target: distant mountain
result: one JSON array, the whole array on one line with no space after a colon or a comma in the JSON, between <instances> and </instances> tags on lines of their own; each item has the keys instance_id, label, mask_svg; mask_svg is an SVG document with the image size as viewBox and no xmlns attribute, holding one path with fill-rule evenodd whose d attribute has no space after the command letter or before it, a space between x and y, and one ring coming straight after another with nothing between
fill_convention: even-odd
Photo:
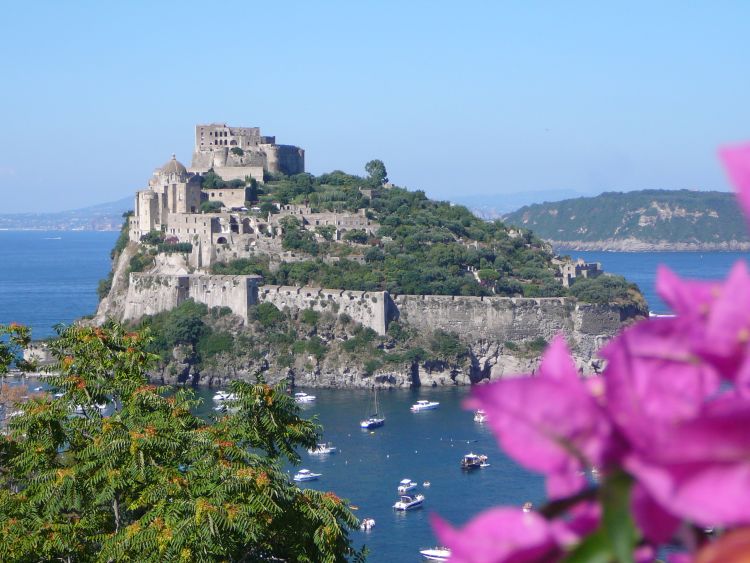
<instances>
[{"instance_id":1,"label":"distant mountain","mask_svg":"<svg viewBox=\"0 0 750 563\"><path fill-rule=\"evenodd\" d=\"M583 197L556 202L528 205L504 216L505 222L532 229L536 234L557 246L581 250L719 250L750 249L750 241L745 223L732 193L711 191L673 190L641 190L624 193L610 191L594 197Z\"/></svg>"},{"instance_id":2,"label":"distant mountain","mask_svg":"<svg viewBox=\"0 0 750 563\"><path fill-rule=\"evenodd\" d=\"M99 204L79 209L48 213L24 213L0 214L0 229L17 230L96 230L100 231L119 230L123 222L122 214L133 208L133 197L128 197L117 201Z\"/></svg>"},{"instance_id":3,"label":"distant mountain","mask_svg":"<svg viewBox=\"0 0 750 563\"><path fill-rule=\"evenodd\" d=\"M506 214L523 206L535 203L560 201L569 198L588 195L584 193L572 190L560 189L562 190L546 190L497 194L458 195L452 199L453 202L466 206L476 215L484 219L494 219L499 218Z\"/></svg>"}]
</instances>

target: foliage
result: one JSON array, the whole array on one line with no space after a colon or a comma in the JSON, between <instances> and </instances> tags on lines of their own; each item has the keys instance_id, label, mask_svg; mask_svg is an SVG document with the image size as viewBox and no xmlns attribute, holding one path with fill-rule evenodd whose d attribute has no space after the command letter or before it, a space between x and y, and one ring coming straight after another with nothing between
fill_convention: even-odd
<instances>
[{"instance_id":1,"label":"foliage","mask_svg":"<svg viewBox=\"0 0 750 563\"><path fill-rule=\"evenodd\" d=\"M333 225L321 225L316 227L315 231L323 237L327 241L332 241L336 232L336 227Z\"/></svg>"},{"instance_id":2,"label":"foliage","mask_svg":"<svg viewBox=\"0 0 750 563\"><path fill-rule=\"evenodd\" d=\"M129 241L129 220L133 213L131 210L123 214L124 220L120 232L113 248L110 253L110 258L114 259L117 256L125 249Z\"/></svg>"},{"instance_id":3,"label":"foliage","mask_svg":"<svg viewBox=\"0 0 750 563\"><path fill-rule=\"evenodd\" d=\"M200 177L202 182L201 186L203 190L219 189L225 187L226 183L219 175L214 172L213 167Z\"/></svg>"},{"instance_id":4,"label":"foliage","mask_svg":"<svg viewBox=\"0 0 750 563\"><path fill-rule=\"evenodd\" d=\"M72 326L62 331L53 347L59 373L48 380L61 397L38 397L21 406L23 414L12 419L9 433L0 446L0 527L3 531L0 559L8 562L40 560L81 561L255 561L266 560L343 562L363 555L353 551L347 532L358 524L344 502L331 493L302 490L291 484L282 470L281 462L299 463L296 448L314 447L320 429L312 422L300 418L297 406L281 387L273 388L263 383L233 382L231 391L236 397L233 411L212 422L203 421L190 412L198 404L192 392L148 386L146 370L154 359L147 351L150 339L148 332L131 334L116 324L103 329ZM106 416L95 406L98 402L108 405ZM70 416L77 404L81 414Z\"/></svg>"},{"instance_id":5,"label":"foliage","mask_svg":"<svg viewBox=\"0 0 750 563\"><path fill-rule=\"evenodd\" d=\"M624 277L613 275L604 275L594 278L577 278L575 282L570 288L570 294L580 300L592 303L599 303L604 304L608 303L627 302L633 300L633 295L637 290L637 286L629 282Z\"/></svg>"},{"instance_id":6,"label":"foliage","mask_svg":"<svg viewBox=\"0 0 750 563\"><path fill-rule=\"evenodd\" d=\"M243 156L244 154L244 150L239 147L232 147L230 150L231 153L238 156Z\"/></svg>"},{"instance_id":7,"label":"foliage","mask_svg":"<svg viewBox=\"0 0 750 563\"><path fill-rule=\"evenodd\" d=\"M142 251L140 251L132 256L129 262L128 273L142 272L149 268L153 263L154 259L152 255L147 254Z\"/></svg>"},{"instance_id":8,"label":"foliage","mask_svg":"<svg viewBox=\"0 0 750 563\"><path fill-rule=\"evenodd\" d=\"M343 237L343 240L360 244L365 244L368 240L368 234L364 230L358 229L353 229L346 232Z\"/></svg>"},{"instance_id":9,"label":"foliage","mask_svg":"<svg viewBox=\"0 0 750 563\"><path fill-rule=\"evenodd\" d=\"M506 220L510 223L533 229L539 236L558 241L596 241L634 238L650 242L665 241L679 243L719 243L733 240L747 241L748 237L741 214L737 208L731 193L708 191L674 190L641 190L623 193L617 192L607 192L595 197L584 197L551 203L545 203L526 206L506 216Z\"/></svg>"},{"instance_id":10,"label":"foliage","mask_svg":"<svg viewBox=\"0 0 750 563\"><path fill-rule=\"evenodd\" d=\"M318 323L320 317L320 313L312 309L308 308L303 310L300 315L300 319L305 323L309 325L314 326Z\"/></svg>"},{"instance_id":11,"label":"foliage","mask_svg":"<svg viewBox=\"0 0 750 563\"><path fill-rule=\"evenodd\" d=\"M435 330L432 335L430 341L430 349L438 358L443 360L456 358L465 352L465 347L461 342L457 335L440 330Z\"/></svg>"},{"instance_id":12,"label":"foliage","mask_svg":"<svg viewBox=\"0 0 750 563\"><path fill-rule=\"evenodd\" d=\"M285 316L277 307L270 303L265 302L259 304L255 309L255 318L263 327L270 328L284 320Z\"/></svg>"},{"instance_id":13,"label":"foliage","mask_svg":"<svg viewBox=\"0 0 750 563\"><path fill-rule=\"evenodd\" d=\"M206 213L216 213L220 211L224 207L224 203L220 201L206 201L201 203L200 208L200 212L205 214Z\"/></svg>"},{"instance_id":14,"label":"foliage","mask_svg":"<svg viewBox=\"0 0 750 563\"><path fill-rule=\"evenodd\" d=\"M159 244L157 248L159 253L188 253L192 252L193 247L191 243L181 243L165 243Z\"/></svg>"},{"instance_id":15,"label":"foliage","mask_svg":"<svg viewBox=\"0 0 750 563\"><path fill-rule=\"evenodd\" d=\"M388 182L387 174L385 164L380 160L376 159L368 162L365 166L365 170L367 173L372 184L378 186Z\"/></svg>"},{"instance_id":16,"label":"foliage","mask_svg":"<svg viewBox=\"0 0 750 563\"><path fill-rule=\"evenodd\" d=\"M157 245L163 243L166 235L162 232L153 230L148 233L140 237L141 243L146 244Z\"/></svg>"},{"instance_id":17,"label":"foliage","mask_svg":"<svg viewBox=\"0 0 750 563\"><path fill-rule=\"evenodd\" d=\"M112 271L110 271L107 277L99 280L97 288L97 293L99 300L101 300L108 295L113 283L114 275Z\"/></svg>"}]
</instances>

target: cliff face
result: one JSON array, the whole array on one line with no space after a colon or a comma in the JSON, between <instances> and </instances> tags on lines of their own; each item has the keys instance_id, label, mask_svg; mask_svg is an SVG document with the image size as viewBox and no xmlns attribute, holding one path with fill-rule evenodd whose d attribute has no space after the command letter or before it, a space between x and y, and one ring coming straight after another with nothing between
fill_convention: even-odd
<instances>
[{"instance_id":1,"label":"cliff face","mask_svg":"<svg viewBox=\"0 0 750 563\"><path fill-rule=\"evenodd\" d=\"M107 318L135 321L142 315L168 311L189 299L212 306L223 306L234 313L205 319L214 333L227 335L234 341L273 342L263 340L270 328L259 323L254 313L261 303L285 314L290 326L278 332L288 334L293 327L299 350L294 353L271 344L252 351L237 344L232 350L214 355L210 361L199 361L197 350L180 344L153 375L162 382L221 386L233 379L251 380L260 372L271 382L287 379L298 385L332 387L408 387L424 385L467 385L536 370L543 345L561 332L567 339L582 373L594 373L601 367L595 351L626 324L648 313L633 305L592 305L565 298L517 298L401 295L392 297L386 292L360 292L257 285L257 277L149 273L131 275L128 282L127 265L135 249L128 246L114 265L115 273L111 293L101 302L95 321L102 322ZM458 337L459 348L447 355L434 351L409 355L409 351L430 349L430 339L437 331ZM359 354L346 344L359 336L364 327L369 327L375 340L368 349L390 360L372 363L372 355ZM326 352L318 355L306 351L311 338ZM321 319L309 327L301 322L305 312ZM408 337L394 336L387 326L395 322Z\"/></svg>"}]
</instances>

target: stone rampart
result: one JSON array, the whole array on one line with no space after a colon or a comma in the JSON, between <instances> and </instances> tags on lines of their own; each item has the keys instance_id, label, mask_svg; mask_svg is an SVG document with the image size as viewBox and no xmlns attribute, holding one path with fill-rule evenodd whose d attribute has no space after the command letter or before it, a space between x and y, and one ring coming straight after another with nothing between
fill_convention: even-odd
<instances>
[{"instance_id":1,"label":"stone rampart","mask_svg":"<svg viewBox=\"0 0 750 563\"><path fill-rule=\"evenodd\" d=\"M258 301L271 303L281 310L288 308L294 310L312 309L321 312L329 311L339 314L345 313L355 321L374 330L379 334L384 335L387 329L390 298L387 292L371 292L323 289L312 287L303 287L264 285L259 288Z\"/></svg>"},{"instance_id":2,"label":"stone rampart","mask_svg":"<svg viewBox=\"0 0 750 563\"><path fill-rule=\"evenodd\" d=\"M391 321L397 319L420 331L429 332L439 329L454 333L471 342L486 341L503 343L528 341L541 337L548 341L556 334L562 332L581 355L591 357L602 342L614 335L634 312L615 305L591 305L564 298L526 298L400 295L393 298L386 292L369 292L289 286L261 285L261 276L176 275L132 273L124 310L124 319L133 320L173 308L189 298L212 307L227 307L247 322L248 305L267 302L282 310L287 309L294 312L306 309L343 314L383 335Z\"/></svg>"}]
</instances>

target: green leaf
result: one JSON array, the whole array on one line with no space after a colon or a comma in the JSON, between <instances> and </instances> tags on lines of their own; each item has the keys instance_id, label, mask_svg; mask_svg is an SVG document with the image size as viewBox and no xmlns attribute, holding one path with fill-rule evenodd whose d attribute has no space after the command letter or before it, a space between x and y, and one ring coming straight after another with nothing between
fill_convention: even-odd
<instances>
[{"instance_id":1,"label":"green leaf","mask_svg":"<svg viewBox=\"0 0 750 563\"><path fill-rule=\"evenodd\" d=\"M564 563L610 563L613 559L610 543L602 528L587 537L564 559Z\"/></svg>"},{"instance_id":2,"label":"green leaf","mask_svg":"<svg viewBox=\"0 0 750 563\"><path fill-rule=\"evenodd\" d=\"M633 563L633 552L638 540L638 534L630 510L630 495L633 481L631 477L621 471L608 477L602 489L603 517L603 529L611 545L612 551L618 563Z\"/></svg>"}]
</instances>

